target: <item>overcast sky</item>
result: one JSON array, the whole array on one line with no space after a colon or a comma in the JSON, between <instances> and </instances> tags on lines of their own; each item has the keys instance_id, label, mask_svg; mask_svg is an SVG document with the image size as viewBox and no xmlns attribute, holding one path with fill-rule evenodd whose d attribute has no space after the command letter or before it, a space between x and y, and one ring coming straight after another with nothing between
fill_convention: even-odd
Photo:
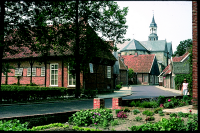
<instances>
[{"instance_id":1,"label":"overcast sky","mask_svg":"<svg viewBox=\"0 0 200 133\"><path fill-rule=\"evenodd\" d=\"M121 8L125 7L129 7L129 9L128 13L126 17L128 27L127 32L125 36L126 38L130 38L132 40L133 38L139 41L147 41L150 33L149 28L153 15L153 9L154 11L154 18L157 25L157 30L158 40L165 40L165 38L167 42L172 42L172 48L173 52L176 51L176 47L179 45L180 41L186 40L188 39L192 39L192 1L116 1L120 7Z\"/></svg>"}]
</instances>

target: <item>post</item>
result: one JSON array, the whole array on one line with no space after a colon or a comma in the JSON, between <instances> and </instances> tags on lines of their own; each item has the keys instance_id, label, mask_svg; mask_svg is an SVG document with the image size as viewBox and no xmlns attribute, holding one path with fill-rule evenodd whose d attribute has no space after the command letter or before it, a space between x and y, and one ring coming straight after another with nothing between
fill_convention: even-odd
<instances>
[{"instance_id":1,"label":"post","mask_svg":"<svg viewBox=\"0 0 200 133\"><path fill-rule=\"evenodd\" d=\"M102 108L106 107L105 106L105 102L103 98L94 98L93 103L93 109Z\"/></svg>"},{"instance_id":2,"label":"post","mask_svg":"<svg viewBox=\"0 0 200 133\"><path fill-rule=\"evenodd\" d=\"M122 103L122 98L120 97L115 97L113 98L112 99L112 109L121 109Z\"/></svg>"}]
</instances>

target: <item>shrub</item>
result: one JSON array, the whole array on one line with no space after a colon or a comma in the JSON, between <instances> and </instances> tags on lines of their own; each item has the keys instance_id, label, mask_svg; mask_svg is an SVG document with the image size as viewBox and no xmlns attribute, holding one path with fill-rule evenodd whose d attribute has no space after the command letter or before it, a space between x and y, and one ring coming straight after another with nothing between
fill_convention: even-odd
<instances>
[{"instance_id":1,"label":"shrub","mask_svg":"<svg viewBox=\"0 0 200 133\"><path fill-rule=\"evenodd\" d=\"M21 124L19 120L15 119L14 120L4 121L5 122L0 121L0 131L29 131L29 129L27 129L28 123L26 122L22 124Z\"/></svg>"},{"instance_id":2,"label":"shrub","mask_svg":"<svg viewBox=\"0 0 200 133\"><path fill-rule=\"evenodd\" d=\"M152 116L153 116L154 113L152 111L146 110L142 112L143 115Z\"/></svg>"},{"instance_id":3,"label":"shrub","mask_svg":"<svg viewBox=\"0 0 200 133\"><path fill-rule=\"evenodd\" d=\"M152 121L156 119L152 116L145 118L145 121Z\"/></svg>"},{"instance_id":4,"label":"shrub","mask_svg":"<svg viewBox=\"0 0 200 133\"><path fill-rule=\"evenodd\" d=\"M63 96L67 95L68 91L68 89L63 87L49 87L31 86L26 86L8 85L1 85L2 93L2 99L6 100L19 101L28 101L29 99L30 98L35 100L36 99L46 99L48 97L52 98L57 97L57 98Z\"/></svg>"},{"instance_id":5,"label":"shrub","mask_svg":"<svg viewBox=\"0 0 200 133\"><path fill-rule=\"evenodd\" d=\"M116 109L115 112L117 115L120 111L124 111L121 109Z\"/></svg>"},{"instance_id":6,"label":"shrub","mask_svg":"<svg viewBox=\"0 0 200 133\"><path fill-rule=\"evenodd\" d=\"M121 87L121 85L119 83L117 86L116 84L116 88L118 91Z\"/></svg>"},{"instance_id":7,"label":"shrub","mask_svg":"<svg viewBox=\"0 0 200 133\"><path fill-rule=\"evenodd\" d=\"M111 121L111 126L114 126L118 124L118 120L113 120L115 121Z\"/></svg>"},{"instance_id":8,"label":"shrub","mask_svg":"<svg viewBox=\"0 0 200 133\"><path fill-rule=\"evenodd\" d=\"M52 123L54 124L50 124L41 126L32 127L31 131L40 131L44 129L50 129L48 128L58 127L69 128L69 125L67 125L60 123Z\"/></svg>"},{"instance_id":9,"label":"shrub","mask_svg":"<svg viewBox=\"0 0 200 133\"><path fill-rule=\"evenodd\" d=\"M91 124L96 124L94 123L102 125L104 120L105 119L109 121L113 120L113 115L110 113L113 112L109 109L94 109L90 110L91 109L87 110L82 110L77 112L70 117L69 116L69 120L68 122L78 126L89 126Z\"/></svg>"},{"instance_id":10,"label":"shrub","mask_svg":"<svg viewBox=\"0 0 200 133\"><path fill-rule=\"evenodd\" d=\"M163 96L159 96L157 101L158 105L159 105L164 103L166 98Z\"/></svg>"},{"instance_id":11,"label":"shrub","mask_svg":"<svg viewBox=\"0 0 200 133\"><path fill-rule=\"evenodd\" d=\"M178 112L178 117L188 117L189 115L189 113Z\"/></svg>"},{"instance_id":12,"label":"shrub","mask_svg":"<svg viewBox=\"0 0 200 133\"><path fill-rule=\"evenodd\" d=\"M139 121L143 119L142 118L138 116L134 118L137 120L135 121Z\"/></svg>"},{"instance_id":13,"label":"shrub","mask_svg":"<svg viewBox=\"0 0 200 133\"><path fill-rule=\"evenodd\" d=\"M189 122L189 124L188 123L186 127L184 124L184 122L182 118L178 118L172 117L174 118L170 118L169 120L165 118L163 118L158 122L151 124L153 123L147 123L139 126L135 126L129 127L131 130L132 131L184 131L189 130L186 128L192 129L194 132L194 130L198 130L198 124L192 124L192 123L193 122ZM193 125L191 126L189 125L191 124ZM189 127L193 127L191 128Z\"/></svg>"},{"instance_id":14,"label":"shrub","mask_svg":"<svg viewBox=\"0 0 200 133\"><path fill-rule=\"evenodd\" d=\"M126 112L130 112L130 109L126 108L122 111Z\"/></svg>"},{"instance_id":15,"label":"shrub","mask_svg":"<svg viewBox=\"0 0 200 133\"><path fill-rule=\"evenodd\" d=\"M137 114L141 112L137 109L134 109L133 112L135 116Z\"/></svg>"},{"instance_id":16,"label":"shrub","mask_svg":"<svg viewBox=\"0 0 200 133\"><path fill-rule=\"evenodd\" d=\"M154 109L154 113L156 113L157 115L158 112L164 110L160 107Z\"/></svg>"},{"instance_id":17,"label":"shrub","mask_svg":"<svg viewBox=\"0 0 200 133\"><path fill-rule=\"evenodd\" d=\"M135 106L136 107L140 107L141 105L140 101L135 101L137 102L133 101L130 103L131 108L132 107Z\"/></svg>"},{"instance_id":18,"label":"shrub","mask_svg":"<svg viewBox=\"0 0 200 133\"><path fill-rule=\"evenodd\" d=\"M167 108L174 108L174 102L170 101L165 103L164 102L164 107Z\"/></svg>"},{"instance_id":19,"label":"shrub","mask_svg":"<svg viewBox=\"0 0 200 133\"><path fill-rule=\"evenodd\" d=\"M127 116L125 112L124 111L120 111L117 115L118 118L127 118Z\"/></svg>"},{"instance_id":20,"label":"shrub","mask_svg":"<svg viewBox=\"0 0 200 133\"><path fill-rule=\"evenodd\" d=\"M172 113L171 112L170 117L177 117L177 114L176 113Z\"/></svg>"},{"instance_id":21,"label":"shrub","mask_svg":"<svg viewBox=\"0 0 200 133\"><path fill-rule=\"evenodd\" d=\"M158 103L156 101L152 101L148 102L149 101L145 101L143 102L142 102L140 106L144 108L154 108L158 107Z\"/></svg>"}]
</instances>

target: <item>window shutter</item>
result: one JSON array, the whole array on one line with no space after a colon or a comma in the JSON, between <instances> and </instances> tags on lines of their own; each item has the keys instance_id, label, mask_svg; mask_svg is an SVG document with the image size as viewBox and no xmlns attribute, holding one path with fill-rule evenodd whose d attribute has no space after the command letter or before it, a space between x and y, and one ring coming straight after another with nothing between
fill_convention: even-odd
<instances>
[{"instance_id":1,"label":"window shutter","mask_svg":"<svg viewBox=\"0 0 200 133\"><path fill-rule=\"evenodd\" d=\"M107 78L111 78L111 66L107 66Z\"/></svg>"},{"instance_id":2,"label":"window shutter","mask_svg":"<svg viewBox=\"0 0 200 133\"><path fill-rule=\"evenodd\" d=\"M42 67L41 70L41 76L45 76L45 67Z\"/></svg>"}]
</instances>

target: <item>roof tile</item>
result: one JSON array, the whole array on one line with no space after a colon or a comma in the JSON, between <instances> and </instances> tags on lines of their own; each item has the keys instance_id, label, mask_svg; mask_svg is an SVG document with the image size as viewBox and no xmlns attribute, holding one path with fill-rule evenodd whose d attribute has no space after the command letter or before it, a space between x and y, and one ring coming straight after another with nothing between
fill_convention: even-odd
<instances>
[{"instance_id":1,"label":"roof tile","mask_svg":"<svg viewBox=\"0 0 200 133\"><path fill-rule=\"evenodd\" d=\"M150 54L152 55L137 55L139 56L131 55L127 55L121 56L124 58L124 62L127 67L128 65L128 68L132 68L134 72L141 73L149 73L152 66L153 60L154 62L155 54Z\"/></svg>"}]
</instances>

